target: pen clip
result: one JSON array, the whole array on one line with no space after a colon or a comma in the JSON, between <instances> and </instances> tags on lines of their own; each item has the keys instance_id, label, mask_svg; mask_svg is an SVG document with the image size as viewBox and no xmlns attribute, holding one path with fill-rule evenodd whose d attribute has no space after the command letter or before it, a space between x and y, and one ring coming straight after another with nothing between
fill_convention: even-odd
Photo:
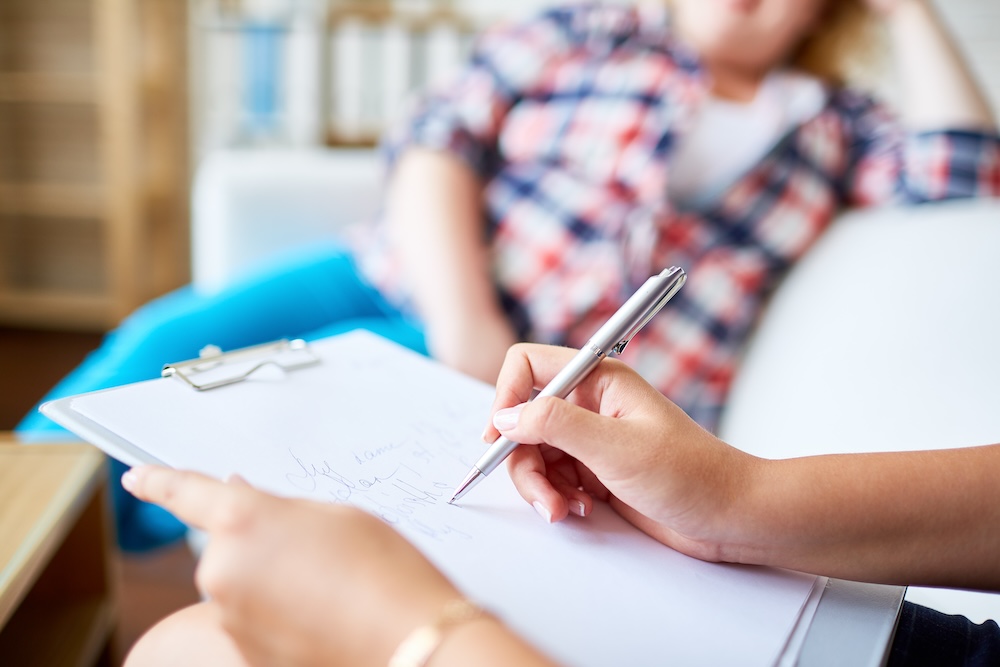
<instances>
[{"instance_id":1,"label":"pen clip","mask_svg":"<svg viewBox=\"0 0 1000 667\"><path fill-rule=\"evenodd\" d=\"M680 268L672 267L669 277L672 281L667 290L654 304L652 304L646 313L625 335L619 342L612 347L612 351L619 356L622 353L626 346L639 331L653 318L680 289L686 281L686 274Z\"/></svg>"}]
</instances>

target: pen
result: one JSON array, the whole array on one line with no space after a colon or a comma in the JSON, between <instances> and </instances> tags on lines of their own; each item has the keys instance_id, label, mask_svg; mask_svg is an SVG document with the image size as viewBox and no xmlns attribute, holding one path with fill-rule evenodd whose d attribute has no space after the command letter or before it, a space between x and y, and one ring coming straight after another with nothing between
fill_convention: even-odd
<instances>
[{"instance_id":1,"label":"pen","mask_svg":"<svg viewBox=\"0 0 1000 667\"><path fill-rule=\"evenodd\" d=\"M553 396L564 399L595 368L604 357L613 354L621 354L627 344L650 319L673 297L686 281L686 273L680 267L671 267L648 279L590 339L562 370L538 393L537 397ZM501 435L486 451L457 488L448 502L452 503L463 496L502 462L519 444Z\"/></svg>"}]
</instances>

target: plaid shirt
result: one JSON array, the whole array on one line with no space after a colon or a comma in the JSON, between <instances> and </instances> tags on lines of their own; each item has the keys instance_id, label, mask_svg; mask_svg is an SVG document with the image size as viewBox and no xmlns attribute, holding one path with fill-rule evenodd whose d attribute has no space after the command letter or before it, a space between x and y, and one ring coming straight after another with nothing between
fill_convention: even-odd
<instances>
[{"instance_id":1,"label":"plaid shirt","mask_svg":"<svg viewBox=\"0 0 1000 667\"><path fill-rule=\"evenodd\" d=\"M823 110L793 130L709 207L685 211L667 199L671 152L709 92L698 60L671 39L667 14L617 6L583 6L549 11L533 22L495 28L480 37L471 62L450 84L423 97L407 122L388 140L391 157L412 144L444 150L465 159L483 182L486 233L491 242L495 279L505 308L525 339L580 347L648 276L674 264L690 274L686 286L627 348L622 358L702 424L713 429L737 367L740 350L770 288L818 237L840 208L1000 194L1000 136L960 130L907 134L882 106L855 91L829 88ZM401 304L407 304L406 288L383 244L362 252L361 267L377 287Z\"/></svg>"}]
</instances>

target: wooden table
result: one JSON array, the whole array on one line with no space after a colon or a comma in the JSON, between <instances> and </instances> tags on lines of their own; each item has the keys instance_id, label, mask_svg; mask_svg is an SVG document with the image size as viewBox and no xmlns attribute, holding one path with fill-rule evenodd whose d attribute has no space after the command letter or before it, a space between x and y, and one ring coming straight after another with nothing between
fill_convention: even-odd
<instances>
[{"instance_id":1,"label":"wooden table","mask_svg":"<svg viewBox=\"0 0 1000 667\"><path fill-rule=\"evenodd\" d=\"M112 646L117 608L117 590L104 455L90 445L14 445L0 437L0 636L0 663L12 665L112 665L114 653Z\"/></svg>"}]
</instances>

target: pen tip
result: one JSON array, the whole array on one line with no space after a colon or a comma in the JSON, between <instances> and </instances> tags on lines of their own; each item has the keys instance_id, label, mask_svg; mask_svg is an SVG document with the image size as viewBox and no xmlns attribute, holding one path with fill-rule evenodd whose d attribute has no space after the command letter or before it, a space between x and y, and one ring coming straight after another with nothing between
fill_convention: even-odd
<instances>
[{"instance_id":1,"label":"pen tip","mask_svg":"<svg viewBox=\"0 0 1000 667\"><path fill-rule=\"evenodd\" d=\"M484 474L477 468L473 467L464 480L454 492L447 504L454 504L454 501L461 498Z\"/></svg>"}]
</instances>

